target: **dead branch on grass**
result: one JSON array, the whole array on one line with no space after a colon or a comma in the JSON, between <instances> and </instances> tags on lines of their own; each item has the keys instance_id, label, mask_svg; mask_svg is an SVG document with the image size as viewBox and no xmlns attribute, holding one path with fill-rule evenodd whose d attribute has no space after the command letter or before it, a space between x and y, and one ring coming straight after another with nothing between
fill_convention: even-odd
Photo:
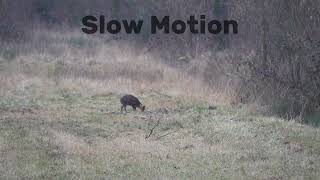
<instances>
[{"instance_id":1,"label":"dead branch on grass","mask_svg":"<svg viewBox=\"0 0 320 180\"><path fill-rule=\"evenodd\" d=\"M169 132L165 134L158 137L157 136L157 140L158 140L166 136L174 133L180 131L178 130L174 130L176 131Z\"/></svg>"},{"instance_id":2,"label":"dead branch on grass","mask_svg":"<svg viewBox=\"0 0 320 180\"><path fill-rule=\"evenodd\" d=\"M154 128L151 128L149 133L150 134L146 135L145 139L147 139L152 135L154 130L160 123L160 117L157 122L153 127ZM151 115L150 118L151 120Z\"/></svg>"}]
</instances>

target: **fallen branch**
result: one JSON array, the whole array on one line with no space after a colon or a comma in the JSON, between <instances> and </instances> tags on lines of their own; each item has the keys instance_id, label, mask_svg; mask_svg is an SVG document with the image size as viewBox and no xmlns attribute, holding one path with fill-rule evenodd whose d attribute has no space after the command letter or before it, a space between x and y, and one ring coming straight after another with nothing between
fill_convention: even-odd
<instances>
[{"instance_id":1,"label":"fallen branch","mask_svg":"<svg viewBox=\"0 0 320 180\"><path fill-rule=\"evenodd\" d=\"M157 140L164 137L168 135L176 132L180 130L174 130L176 131L169 132L165 134L158 137L157 136Z\"/></svg>"},{"instance_id":2,"label":"fallen branch","mask_svg":"<svg viewBox=\"0 0 320 180\"><path fill-rule=\"evenodd\" d=\"M159 118L157 122L151 130L150 128L150 131L148 135L146 135L145 139L147 139L152 135L154 130L160 123L160 119Z\"/></svg>"}]
</instances>

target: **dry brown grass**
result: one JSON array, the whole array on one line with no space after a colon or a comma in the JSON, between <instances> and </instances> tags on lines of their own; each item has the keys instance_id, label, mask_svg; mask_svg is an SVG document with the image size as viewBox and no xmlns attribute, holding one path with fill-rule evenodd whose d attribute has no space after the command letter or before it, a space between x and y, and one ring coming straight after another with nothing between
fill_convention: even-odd
<instances>
[{"instance_id":1,"label":"dry brown grass","mask_svg":"<svg viewBox=\"0 0 320 180\"><path fill-rule=\"evenodd\" d=\"M8 75L2 74L1 81L8 81L10 87L17 79L11 79L20 77L26 79L37 77L41 78L45 81L56 80L68 88L86 89L90 92L99 93L111 92L144 94L144 92L155 91L175 96L186 96L213 102L227 103L231 101L230 90L210 87L199 78L194 77L181 69L173 68L168 65L164 64L159 56L152 54L142 54L143 50L139 49L137 45L126 42L118 41L113 41L105 43L100 39L109 37L94 37L74 32L57 32L36 30L33 34L32 41L10 46L17 51L17 55L14 61L5 62L6 66L5 72L14 72ZM199 67L205 67L205 61L195 61ZM3 93L9 91L1 89ZM200 73L197 77L201 77ZM6 44L1 45L6 47Z\"/></svg>"}]
</instances>

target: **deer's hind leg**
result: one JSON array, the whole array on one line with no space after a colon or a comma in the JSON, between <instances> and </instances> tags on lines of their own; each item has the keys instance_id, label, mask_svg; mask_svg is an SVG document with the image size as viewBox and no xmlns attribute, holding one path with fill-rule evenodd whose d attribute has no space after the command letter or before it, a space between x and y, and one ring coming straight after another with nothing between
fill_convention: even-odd
<instances>
[{"instance_id":1,"label":"deer's hind leg","mask_svg":"<svg viewBox=\"0 0 320 180\"><path fill-rule=\"evenodd\" d=\"M132 106L134 112L135 110L136 112L136 106Z\"/></svg>"},{"instance_id":2,"label":"deer's hind leg","mask_svg":"<svg viewBox=\"0 0 320 180\"><path fill-rule=\"evenodd\" d=\"M121 112L122 114L124 108L125 112L128 112L126 111L126 107L127 106L123 105L121 107Z\"/></svg>"}]
</instances>

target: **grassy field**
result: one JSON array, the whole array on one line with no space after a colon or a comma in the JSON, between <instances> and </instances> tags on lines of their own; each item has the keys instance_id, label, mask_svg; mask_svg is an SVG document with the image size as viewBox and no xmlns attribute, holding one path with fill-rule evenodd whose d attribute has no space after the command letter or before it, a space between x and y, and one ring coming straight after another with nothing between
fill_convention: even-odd
<instances>
[{"instance_id":1,"label":"grassy field","mask_svg":"<svg viewBox=\"0 0 320 180\"><path fill-rule=\"evenodd\" d=\"M222 100L229 100L225 97L216 95L196 81L161 64L150 64L149 58L136 56L137 60L129 64L127 58L133 54L124 56L119 49L112 49L105 47L91 58L80 53L89 41L77 37L65 38L51 36L53 45L42 49L28 46L16 47L20 54L10 51L10 47L1 51L0 70L0 179L207 179L318 179L320 175L320 129L309 126L302 125L293 121L287 121L273 117L250 113L249 107L244 105L234 106L224 104ZM125 93L134 93L147 107L145 112L138 111L134 112L128 107L129 113L120 113L120 105L119 98ZM150 137L146 138L153 127L154 129ZM115 52L118 56L104 52ZM29 52L28 48L38 50ZM113 59L107 61L103 62L103 59ZM112 57L119 57L115 61ZM32 43L35 47L38 43Z\"/></svg>"},{"instance_id":2,"label":"grassy field","mask_svg":"<svg viewBox=\"0 0 320 180\"><path fill-rule=\"evenodd\" d=\"M0 106L0 145L0 179L103 179L107 178L160 179L184 179L188 178L231 179L317 179L320 175L320 131L314 128L273 118L246 115L241 108L229 108L225 106L211 105L204 102L152 92L140 95L141 99L148 107L147 112L131 111L121 114L119 100L120 94L111 93L88 96L69 90L62 89L52 84L50 91L37 97L34 93L40 89L35 85L30 85L24 93L6 97L1 97ZM145 138L158 121L160 122L148 139Z\"/></svg>"}]
</instances>

